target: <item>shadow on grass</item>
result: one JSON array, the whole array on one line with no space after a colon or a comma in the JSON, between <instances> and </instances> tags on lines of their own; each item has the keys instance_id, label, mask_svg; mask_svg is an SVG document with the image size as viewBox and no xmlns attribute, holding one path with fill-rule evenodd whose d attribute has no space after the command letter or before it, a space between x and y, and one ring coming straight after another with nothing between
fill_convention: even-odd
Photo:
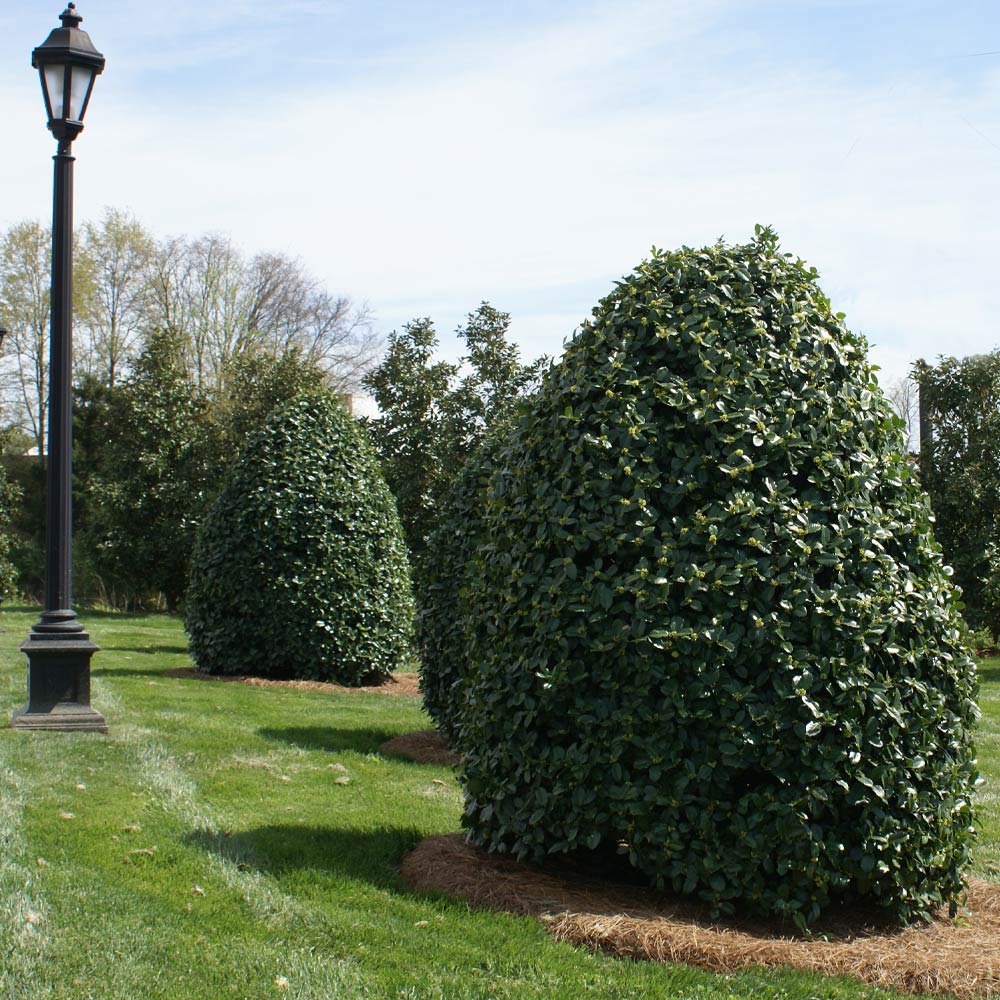
<instances>
[{"instance_id":1,"label":"shadow on grass","mask_svg":"<svg viewBox=\"0 0 1000 1000\"><path fill-rule=\"evenodd\" d=\"M155 621L175 619L179 620L181 616L163 611L142 611L126 612L101 608L94 608L77 604L75 608L80 621L94 619L109 620L132 621L143 619L151 619ZM1 611L5 613L33 615L38 616L44 608L41 604L31 604L17 603L15 604L5 604Z\"/></svg>"},{"instance_id":2,"label":"shadow on grass","mask_svg":"<svg viewBox=\"0 0 1000 1000\"><path fill-rule=\"evenodd\" d=\"M1000 662L995 665L980 666L979 673L980 683L996 683L1000 682Z\"/></svg>"},{"instance_id":3,"label":"shadow on grass","mask_svg":"<svg viewBox=\"0 0 1000 1000\"><path fill-rule=\"evenodd\" d=\"M162 611L148 610L127 612L116 610L89 608L85 606L76 608L80 619L104 619L109 620L132 621L147 619L167 621L173 619L179 619L178 615Z\"/></svg>"},{"instance_id":4,"label":"shadow on grass","mask_svg":"<svg viewBox=\"0 0 1000 1000\"><path fill-rule=\"evenodd\" d=\"M163 669L144 669L136 667L92 667L90 672L92 676L121 677L138 677L155 678L169 680Z\"/></svg>"},{"instance_id":5,"label":"shadow on grass","mask_svg":"<svg viewBox=\"0 0 1000 1000\"><path fill-rule=\"evenodd\" d=\"M105 641L104 648L121 652L126 652L155 655L158 654L188 654L188 647L186 644L172 644L137 646L124 646L118 645L111 641Z\"/></svg>"},{"instance_id":6,"label":"shadow on grass","mask_svg":"<svg viewBox=\"0 0 1000 1000\"><path fill-rule=\"evenodd\" d=\"M185 842L215 854L233 863L242 870L265 872L277 877L301 870L317 870L366 881L381 888L403 888L396 870L402 857L419 843L426 835L414 828L341 829L322 826L302 826L283 824L259 827L226 835L197 830L185 836Z\"/></svg>"},{"instance_id":7,"label":"shadow on grass","mask_svg":"<svg viewBox=\"0 0 1000 1000\"><path fill-rule=\"evenodd\" d=\"M289 744L303 749L327 751L338 751L349 750L361 753L376 753L382 743L400 734L394 730L365 728L351 729L317 726L312 727L264 728L258 729L258 734L265 739Z\"/></svg>"}]
</instances>

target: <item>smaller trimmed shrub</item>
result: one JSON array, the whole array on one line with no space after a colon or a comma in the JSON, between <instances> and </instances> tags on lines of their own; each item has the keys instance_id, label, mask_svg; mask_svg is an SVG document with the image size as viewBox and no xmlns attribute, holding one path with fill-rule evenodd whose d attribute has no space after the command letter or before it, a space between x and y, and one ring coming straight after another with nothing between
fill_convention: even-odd
<instances>
[{"instance_id":1,"label":"smaller trimmed shrub","mask_svg":"<svg viewBox=\"0 0 1000 1000\"><path fill-rule=\"evenodd\" d=\"M222 492L203 523L194 548L186 618L192 655L200 671L216 674L247 673L260 676L324 680L353 685L385 679L410 654L414 611L406 550L396 508L366 435L337 401L325 392L300 396L274 413L259 432L251 436L232 468Z\"/></svg>"}]
</instances>

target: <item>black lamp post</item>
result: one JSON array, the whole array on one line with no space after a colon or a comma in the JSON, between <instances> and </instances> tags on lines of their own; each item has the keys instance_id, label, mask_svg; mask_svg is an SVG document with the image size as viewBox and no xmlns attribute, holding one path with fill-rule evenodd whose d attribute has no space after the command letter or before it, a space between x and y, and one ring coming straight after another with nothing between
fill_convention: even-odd
<instances>
[{"instance_id":1,"label":"black lamp post","mask_svg":"<svg viewBox=\"0 0 1000 1000\"><path fill-rule=\"evenodd\" d=\"M104 717L90 706L90 658L98 650L71 609L72 543L72 309L73 169L72 142L79 135L96 76L103 71L105 60L79 25L82 19L71 2L60 18L62 23L32 55L32 65L39 71L50 131L58 142L54 173L51 288L51 312L45 592L45 608L21 649L28 656L28 693L26 706L14 714L11 725L19 729L108 731Z\"/></svg>"}]
</instances>

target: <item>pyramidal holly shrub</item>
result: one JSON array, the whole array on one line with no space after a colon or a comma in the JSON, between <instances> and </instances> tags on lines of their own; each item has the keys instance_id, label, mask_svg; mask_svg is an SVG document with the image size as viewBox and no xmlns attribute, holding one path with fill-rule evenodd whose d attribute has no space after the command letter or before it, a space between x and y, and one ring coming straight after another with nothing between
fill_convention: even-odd
<instances>
[{"instance_id":1,"label":"pyramidal holly shrub","mask_svg":"<svg viewBox=\"0 0 1000 1000\"><path fill-rule=\"evenodd\" d=\"M200 529L193 554L186 617L191 653L199 670L215 674L245 673L275 678L315 679L353 685L383 680L410 655L414 612L406 549L395 504L365 433L329 393L315 392L298 397L272 414L260 431L251 436L235 462L222 491Z\"/></svg>"},{"instance_id":2,"label":"pyramidal holly shrub","mask_svg":"<svg viewBox=\"0 0 1000 1000\"><path fill-rule=\"evenodd\" d=\"M959 896L973 838L975 665L964 645L956 597L932 534L929 506L903 453L901 431L867 363L865 341L849 332L817 286L815 270L779 250L775 234L760 227L750 244L654 253L600 302L502 443L494 444L460 586L442 615L460 616L462 633L448 641L465 654L452 684L452 724L463 759L464 822L475 844L534 861L581 850L621 852L652 884L704 899L721 913L741 908L811 924L831 901L866 901L905 921Z\"/></svg>"}]
</instances>

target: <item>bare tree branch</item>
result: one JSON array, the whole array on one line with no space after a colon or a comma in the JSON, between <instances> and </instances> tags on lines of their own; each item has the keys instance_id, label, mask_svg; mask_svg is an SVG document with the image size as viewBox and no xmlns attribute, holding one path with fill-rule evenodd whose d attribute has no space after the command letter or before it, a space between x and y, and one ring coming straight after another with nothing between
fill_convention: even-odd
<instances>
[{"instance_id":1,"label":"bare tree branch","mask_svg":"<svg viewBox=\"0 0 1000 1000\"><path fill-rule=\"evenodd\" d=\"M51 250L50 230L37 221L26 221L14 226L0 238L0 312L9 331L4 347L4 355L13 359L14 367L8 380L9 401L16 415L15 419L31 432L40 455L45 452L46 407L48 388L48 350Z\"/></svg>"},{"instance_id":2,"label":"bare tree branch","mask_svg":"<svg viewBox=\"0 0 1000 1000\"><path fill-rule=\"evenodd\" d=\"M897 379L890 384L886 391L886 397L904 423L904 433L907 449L912 452L918 448L919 422L919 400L917 384L909 377Z\"/></svg>"}]
</instances>

